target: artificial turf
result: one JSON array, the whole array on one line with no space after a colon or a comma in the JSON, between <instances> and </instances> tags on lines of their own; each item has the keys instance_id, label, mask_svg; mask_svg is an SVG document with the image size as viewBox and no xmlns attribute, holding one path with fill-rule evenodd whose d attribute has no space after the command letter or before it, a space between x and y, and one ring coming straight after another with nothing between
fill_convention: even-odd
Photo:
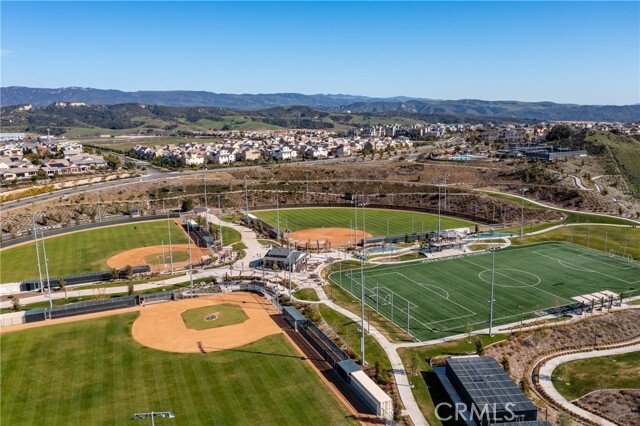
<instances>
[{"instance_id":1,"label":"artificial turf","mask_svg":"<svg viewBox=\"0 0 640 426\"><path fill-rule=\"evenodd\" d=\"M412 262L407 264L375 266L364 270L367 304L375 309L420 340L428 340L467 332L469 328L484 329L488 327L492 256L488 252L441 260ZM565 243L541 243L499 250L495 254L494 326L548 314L548 309L579 303L570 297L608 290L618 294L622 292L628 296L640 294L640 263L607 256L601 252ZM351 270L331 274L332 280L359 298L361 290L359 272Z\"/></svg>"},{"instance_id":2,"label":"artificial turf","mask_svg":"<svg viewBox=\"0 0 640 426\"><path fill-rule=\"evenodd\" d=\"M438 216L433 214L386 209L378 209L364 208L364 225L363 222L363 208L345 208L301 208L297 209L279 209L280 230L284 230L288 227L293 232L300 230L326 227L327 228L349 228L354 229L356 221L359 231L364 228L366 232L375 236L392 235L403 235L409 233L435 231L438 226ZM440 223L441 229L460 228L474 226L471 222L449 217L441 216ZM257 210L251 213L277 228L278 216L277 210Z\"/></svg>"},{"instance_id":3,"label":"artificial turf","mask_svg":"<svg viewBox=\"0 0 640 426\"><path fill-rule=\"evenodd\" d=\"M153 411L173 411L175 419L155 419L157 425L237 425L260 424L267 425L296 424L319 425L356 423L349 413L282 335L275 335L236 349L204 354L183 354L163 352L141 346L132 339L130 330L137 314L125 314L96 319L0 334L2 381L0 392L0 415L3 424L12 425L50 424L85 425L103 425L126 424L133 413Z\"/></svg>"},{"instance_id":4,"label":"artificial turf","mask_svg":"<svg viewBox=\"0 0 640 426\"><path fill-rule=\"evenodd\" d=\"M45 246L48 260L49 275L52 277L98 271L109 270L106 260L120 252L140 247L161 245L163 240L168 247L168 236L167 221L161 220L108 227L56 236L45 239ZM0 251L0 282L5 283L38 278L37 260L34 242ZM187 243L187 237L176 222L171 221L171 238L173 244L182 244ZM45 272L42 242L39 244L43 276Z\"/></svg>"}]
</instances>

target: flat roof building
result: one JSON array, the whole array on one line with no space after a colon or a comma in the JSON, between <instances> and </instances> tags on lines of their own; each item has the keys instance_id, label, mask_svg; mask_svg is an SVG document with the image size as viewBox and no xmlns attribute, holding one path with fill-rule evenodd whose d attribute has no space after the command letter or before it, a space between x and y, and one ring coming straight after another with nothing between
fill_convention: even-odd
<instances>
[{"instance_id":1,"label":"flat roof building","mask_svg":"<svg viewBox=\"0 0 640 426\"><path fill-rule=\"evenodd\" d=\"M458 423L466 426L507 425L551 425L547 421L537 421L537 408L507 374L494 358L487 356L469 356L467 357L454 357L447 359L445 367L435 367L434 371L449 397L453 410L448 414Z\"/></svg>"}]
</instances>

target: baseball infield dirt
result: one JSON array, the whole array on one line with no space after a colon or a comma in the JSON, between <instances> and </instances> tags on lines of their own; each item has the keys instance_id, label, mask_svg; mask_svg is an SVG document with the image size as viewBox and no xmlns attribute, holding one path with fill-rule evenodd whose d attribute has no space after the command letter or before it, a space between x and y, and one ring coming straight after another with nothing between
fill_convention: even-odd
<instances>
[{"instance_id":1,"label":"baseball infield dirt","mask_svg":"<svg viewBox=\"0 0 640 426\"><path fill-rule=\"evenodd\" d=\"M157 245L137 248L116 254L107 260L107 265L112 268L122 268L128 265L134 266L147 265L148 263L145 257L149 255L162 255L164 249L165 254L165 260L168 267L169 261L169 246ZM199 264L206 258L210 257L210 253L205 249L198 247L192 243L191 248L192 256L194 264ZM172 244L172 252L183 252L188 253L189 249L189 244ZM189 266L189 261L184 261L180 262L174 262L174 268L183 268ZM162 271L163 265L151 265L152 271Z\"/></svg>"},{"instance_id":2,"label":"baseball infield dirt","mask_svg":"<svg viewBox=\"0 0 640 426\"><path fill-rule=\"evenodd\" d=\"M165 303L146 306L141 310L140 317L133 323L132 332L134 339L145 346L164 351L184 353L210 352L239 347L256 341L264 337L283 332L280 328L269 316L278 314L275 308L265 299L251 293L231 293L233 294L216 295L183 300L169 304ZM181 317L181 313L189 309L218 304L222 303L239 305L249 317L243 323L203 330L195 330L187 328Z\"/></svg>"},{"instance_id":3,"label":"baseball infield dirt","mask_svg":"<svg viewBox=\"0 0 640 426\"><path fill-rule=\"evenodd\" d=\"M312 228L291 233L290 237L293 240L299 241L301 243L321 241L320 242L326 241L331 243L334 245L351 245L359 239L372 237L373 235L368 233L364 233L360 230L356 231L349 228Z\"/></svg>"}]
</instances>

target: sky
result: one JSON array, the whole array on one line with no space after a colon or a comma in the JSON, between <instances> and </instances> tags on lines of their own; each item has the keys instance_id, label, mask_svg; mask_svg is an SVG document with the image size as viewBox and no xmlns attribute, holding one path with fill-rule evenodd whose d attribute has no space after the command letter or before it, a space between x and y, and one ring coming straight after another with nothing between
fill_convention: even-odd
<instances>
[{"instance_id":1,"label":"sky","mask_svg":"<svg viewBox=\"0 0 640 426\"><path fill-rule=\"evenodd\" d=\"M226 93L338 93L378 97L405 96L439 99L469 99L539 101L587 104L640 104L640 2L257 2L14 2L2 0L0 4L1 85L55 88L73 86L130 91L145 90L199 90Z\"/></svg>"}]
</instances>

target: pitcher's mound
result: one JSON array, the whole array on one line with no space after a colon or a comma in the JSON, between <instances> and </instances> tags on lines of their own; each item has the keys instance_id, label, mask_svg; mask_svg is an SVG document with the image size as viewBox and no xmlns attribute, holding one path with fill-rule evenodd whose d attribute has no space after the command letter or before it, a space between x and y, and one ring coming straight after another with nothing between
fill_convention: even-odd
<instances>
[{"instance_id":1,"label":"pitcher's mound","mask_svg":"<svg viewBox=\"0 0 640 426\"><path fill-rule=\"evenodd\" d=\"M355 230L347 228L315 228L311 229L303 230L291 233L291 239L302 242L306 242L310 241L314 242L319 241L324 241L339 245L351 245L363 238L373 237L373 235L368 233L364 233L360 230L357 231L357 237Z\"/></svg>"}]
</instances>

